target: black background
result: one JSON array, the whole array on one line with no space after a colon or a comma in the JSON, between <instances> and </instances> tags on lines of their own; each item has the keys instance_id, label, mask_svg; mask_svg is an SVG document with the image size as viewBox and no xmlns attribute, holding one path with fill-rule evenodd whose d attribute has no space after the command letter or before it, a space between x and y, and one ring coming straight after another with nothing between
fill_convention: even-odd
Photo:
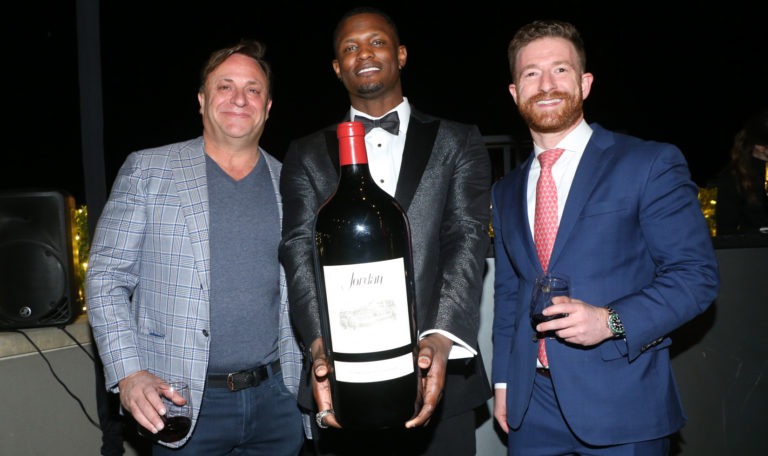
<instances>
[{"instance_id":1,"label":"black background","mask_svg":"<svg viewBox=\"0 0 768 456\"><path fill-rule=\"evenodd\" d=\"M509 76L505 47L518 27L534 19L553 18L571 21L580 29L587 47L587 69L596 77L585 106L587 121L645 138L673 143L683 150L695 181L702 186L726 164L730 143L747 117L768 104L764 89L768 67L768 35L765 15L739 2L718 3L718 8L697 7L680 10L674 3L613 3L607 6L578 2L505 3L465 2L461 4L414 2L369 2L389 12L400 28L401 42L408 47L408 61L402 75L405 94L416 108L435 115L478 125L484 135L510 135L523 140L529 135L508 92ZM134 150L184 140L202 134L196 98L200 67L211 51L250 37L264 42L274 71L273 106L261 145L281 159L290 140L340 120L348 106L347 95L331 70L331 33L340 14L358 3L344 2L151 2L143 1L101 3L100 21L107 186L127 154ZM84 204L77 59L77 27L74 1L48 1L8 8L4 36L5 99L3 104L6 145L0 173L0 188L50 187L66 189Z\"/></svg>"}]
</instances>

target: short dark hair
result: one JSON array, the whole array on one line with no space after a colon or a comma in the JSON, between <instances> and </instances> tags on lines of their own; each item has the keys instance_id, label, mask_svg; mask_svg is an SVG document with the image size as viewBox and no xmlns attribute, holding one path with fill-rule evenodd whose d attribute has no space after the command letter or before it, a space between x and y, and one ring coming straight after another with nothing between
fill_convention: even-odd
<instances>
[{"instance_id":1,"label":"short dark hair","mask_svg":"<svg viewBox=\"0 0 768 456\"><path fill-rule=\"evenodd\" d=\"M201 77L199 90L200 94L205 92L205 86L208 76L229 57L235 54L241 54L251 58L256 61L264 72L267 80L267 95L271 100L272 86L272 79L271 68L269 64L264 58L266 51L266 46L261 42L254 40L241 40L237 45L212 52L201 71Z\"/></svg>"},{"instance_id":2,"label":"short dark hair","mask_svg":"<svg viewBox=\"0 0 768 456\"><path fill-rule=\"evenodd\" d=\"M394 38L397 42L394 44L399 45L400 41L398 28L392 18L386 13L379 9L374 7L363 6L351 9L344 13L338 21L334 29L333 36L334 55L336 50L336 44L341 27L344 22L351 17L363 14L373 14L382 17L385 21L392 29L394 33Z\"/></svg>"},{"instance_id":3,"label":"short dark hair","mask_svg":"<svg viewBox=\"0 0 768 456\"><path fill-rule=\"evenodd\" d=\"M508 55L511 74L513 81L516 76L515 71L516 59L521 49L528 44L538 39L548 37L562 38L570 41L573 45L579 58L580 70L583 73L586 67L586 54L583 41L578 31L574 25L565 21L551 20L538 20L525 25L518 30L511 41L508 48Z\"/></svg>"}]
</instances>

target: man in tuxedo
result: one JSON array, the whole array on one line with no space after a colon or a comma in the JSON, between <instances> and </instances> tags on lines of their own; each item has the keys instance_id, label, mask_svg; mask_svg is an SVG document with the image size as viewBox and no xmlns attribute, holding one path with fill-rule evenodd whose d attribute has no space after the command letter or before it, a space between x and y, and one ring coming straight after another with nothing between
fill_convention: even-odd
<instances>
[{"instance_id":1,"label":"man in tuxedo","mask_svg":"<svg viewBox=\"0 0 768 456\"><path fill-rule=\"evenodd\" d=\"M669 361L669 333L706 309L717 295L719 279L713 248L684 159L678 148L614 133L584 121L581 103L589 94L594 75L585 72L585 51L574 25L556 21L536 21L521 28L510 43L511 93L529 127L534 143L534 155L492 187L496 260L493 380L495 391L495 417L509 436L509 454L542 455L570 454L593 455L667 454L668 436L681 428L685 420ZM570 278L570 297L556 297L543 314L556 319L532 326L530 309L531 295L537 275L547 272L565 275Z\"/></svg>"},{"instance_id":2,"label":"man in tuxedo","mask_svg":"<svg viewBox=\"0 0 768 456\"><path fill-rule=\"evenodd\" d=\"M391 126L391 130L370 126L365 137L371 173L378 184L398 201L408 215L413 249L419 341L418 364L425 374L424 406L402 429L370 433L336 429L338 424L333 414L321 331L313 263L313 224L317 210L332 194L338 182L339 159L335 125L292 142L285 158L281 183L285 212L280 258L286 268L292 318L308 359L303 374L309 376L301 383L300 404L309 409L319 410L317 422L323 430L315 433L317 451L324 454L474 454L475 409L492 395L476 347L484 258L488 243L490 163L477 128L425 115L412 107L402 93L400 71L406 64L407 52L390 17L379 11L367 8L349 11L339 22L334 33L335 57L332 68L349 93L351 111L340 121L382 119L382 126Z\"/></svg>"},{"instance_id":3,"label":"man in tuxedo","mask_svg":"<svg viewBox=\"0 0 768 456\"><path fill-rule=\"evenodd\" d=\"M203 123L203 136L193 140L132 153L122 166L97 227L90 253L86 290L89 318L104 366L107 389L119 392L122 405L140 425L155 434L164 428L162 395L172 399L167 380L180 379L189 385L192 404L192 430L180 442L156 444L152 454L221 454L278 455L297 454L303 443L302 418L295 399L301 367L301 355L292 334L283 271L277 259L281 228L280 163L258 146L272 102L269 64L263 59L264 49L259 42L245 41L233 47L214 52L204 67L198 97Z\"/></svg>"}]
</instances>

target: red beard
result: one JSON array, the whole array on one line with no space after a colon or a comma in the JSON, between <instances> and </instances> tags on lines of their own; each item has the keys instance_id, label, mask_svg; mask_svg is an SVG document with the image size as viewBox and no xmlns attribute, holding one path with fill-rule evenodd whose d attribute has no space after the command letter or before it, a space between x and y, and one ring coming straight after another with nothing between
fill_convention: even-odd
<instances>
[{"instance_id":1,"label":"red beard","mask_svg":"<svg viewBox=\"0 0 768 456\"><path fill-rule=\"evenodd\" d=\"M556 91L538 94L526 100L518 107L521 115L531 130L541 133L554 133L562 131L575 124L582 115L583 102L581 89L579 86L577 92L569 95L567 92ZM559 109L545 112L536 109L535 103L550 98L562 98L563 102Z\"/></svg>"}]
</instances>

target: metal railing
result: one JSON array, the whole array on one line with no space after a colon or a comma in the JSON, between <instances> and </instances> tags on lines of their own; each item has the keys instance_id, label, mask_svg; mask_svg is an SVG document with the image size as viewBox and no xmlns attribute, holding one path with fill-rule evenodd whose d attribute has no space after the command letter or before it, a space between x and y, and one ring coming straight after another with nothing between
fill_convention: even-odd
<instances>
[{"instance_id":1,"label":"metal railing","mask_svg":"<svg viewBox=\"0 0 768 456\"><path fill-rule=\"evenodd\" d=\"M533 144L530 138L520 140L508 135L491 135L482 137L491 159L492 175L492 183L501 178L514 168L520 165L529 155L533 149Z\"/></svg>"}]
</instances>

